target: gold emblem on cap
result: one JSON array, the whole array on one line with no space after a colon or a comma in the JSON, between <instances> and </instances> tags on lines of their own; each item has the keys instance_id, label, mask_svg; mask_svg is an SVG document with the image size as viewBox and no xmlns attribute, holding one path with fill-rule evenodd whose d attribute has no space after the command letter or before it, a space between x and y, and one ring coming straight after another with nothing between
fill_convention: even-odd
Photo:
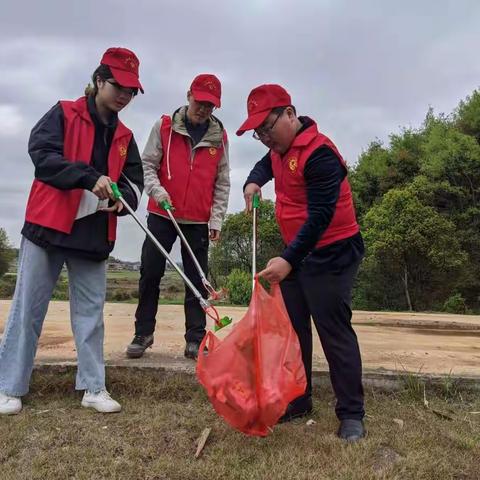
<instances>
[{"instance_id":1,"label":"gold emblem on cap","mask_svg":"<svg viewBox=\"0 0 480 480\"><path fill-rule=\"evenodd\" d=\"M209 150L210 155L212 156L216 155L217 151L218 150L214 147L210 147Z\"/></svg>"},{"instance_id":2,"label":"gold emblem on cap","mask_svg":"<svg viewBox=\"0 0 480 480\"><path fill-rule=\"evenodd\" d=\"M133 57L127 57L124 62L128 66L132 69L135 69L137 67L137 63Z\"/></svg>"},{"instance_id":3,"label":"gold emblem on cap","mask_svg":"<svg viewBox=\"0 0 480 480\"><path fill-rule=\"evenodd\" d=\"M296 157L290 157L288 160L288 164L289 168L292 173L295 172L298 166L298 161Z\"/></svg>"},{"instance_id":4,"label":"gold emblem on cap","mask_svg":"<svg viewBox=\"0 0 480 480\"><path fill-rule=\"evenodd\" d=\"M204 86L210 90L212 91L216 90L216 86L214 85L212 81L208 80L204 82Z\"/></svg>"},{"instance_id":5,"label":"gold emblem on cap","mask_svg":"<svg viewBox=\"0 0 480 480\"><path fill-rule=\"evenodd\" d=\"M253 108L258 106L258 104L256 100L251 99L248 103L248 110L252 110Z\"/></svg>"},{"instance_id":6,"label":"gold emblem on cap","mask_svg":"<svg viewBox=\"0 0 480 480\"><path fill-rule=\"evenodd\" d=\"M119 148L119 153L121 158L122 158L126 157L127 153L127 149L126 146L122 145Z\"/></svg>"}]
</instances>

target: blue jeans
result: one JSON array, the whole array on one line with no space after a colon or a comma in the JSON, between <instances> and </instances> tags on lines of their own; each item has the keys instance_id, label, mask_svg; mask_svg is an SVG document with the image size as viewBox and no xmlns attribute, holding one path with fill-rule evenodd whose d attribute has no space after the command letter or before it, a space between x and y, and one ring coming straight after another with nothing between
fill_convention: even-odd
<instances>
[{"instance_id":1,"label":"blue jeans","mask_svg":"<svg viewBox=\"0 0 480 480\"><path fill-rule=\"evenodd\" d=\"M11 396L23 396L28 392L30 379L39 338L50 300L55 286L64 264L66 264L69 282L71 324L75 340L78 359L78 366L76 380L76 389L97 392L105 388L105 371L103 353L104 327L103 318L103 310L106 288L106 261L97 262L68 256L61 252L48 252L23 237L20 248L16 287L8 319L0 346L0 391Z\"/></svg>"}]
</instances>

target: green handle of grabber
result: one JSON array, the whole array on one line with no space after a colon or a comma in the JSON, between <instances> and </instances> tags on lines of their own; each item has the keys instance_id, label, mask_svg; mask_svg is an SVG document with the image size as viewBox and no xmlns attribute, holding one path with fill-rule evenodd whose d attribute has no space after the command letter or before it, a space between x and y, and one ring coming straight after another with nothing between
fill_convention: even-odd
<instances>
[{"instance_id":1,"label":"green handle of grabber","mask_svg":"<svg viewBox=\"0 0 480 480\"><path fill-rule=\"evenodd\" d=\"M165 200L161 202L161 205L164 210L170 210L172 209L172 205L166 200Z\"/></svg>"},{"instance_id":2,"label":"green handle of grabber","mask_svg":"<svg viewBox=\"0 0 480 480\"><path fill-rule=\"evenodd\" d=\"M253 196L253 208L258 208L260 205L260 198L259 194L255 193Z\"/></svg>"},{"instance_id":3,"label":"green handle of grabber","mask_svg":"<svg viewBox=\"0 0 480 480\"><path fill-rule=\"evenodd\" d=\"M110 185L113 192L113 197L114 195L115 200L119 200L121 197L122 196L117 184L112 182Z\"/></svg>"}]
</instances>

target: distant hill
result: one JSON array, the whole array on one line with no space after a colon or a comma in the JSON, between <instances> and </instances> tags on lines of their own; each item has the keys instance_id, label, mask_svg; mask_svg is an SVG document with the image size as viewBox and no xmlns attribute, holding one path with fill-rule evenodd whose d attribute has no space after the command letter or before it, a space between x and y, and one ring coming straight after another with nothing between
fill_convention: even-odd
<instances>
[{"instance_id":1,"label":"distant hill","mask_svg":"<svg viewBox=\"0 0 480 480\"><path fill-rule=\"evenodd\" d=\"M113 256L108 257L108 262L107 271L139 271L141 263L138 261L127 261L119 259ZM14 257L12 260L9 270L10 273L16 273L17 269L19 249L14 247ZM173 270L173 267L170 266L168 262L167 263L166 270ZM182 262L177 262L178 266L182 267Z\"/></svg>"}]
</instances>

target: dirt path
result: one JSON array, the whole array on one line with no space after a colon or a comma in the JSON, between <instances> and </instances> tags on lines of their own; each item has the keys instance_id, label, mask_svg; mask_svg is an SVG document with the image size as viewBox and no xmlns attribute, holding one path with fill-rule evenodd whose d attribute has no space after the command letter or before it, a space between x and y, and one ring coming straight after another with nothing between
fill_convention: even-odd
<instances>
[{"instance_id":1,"label":"dirt path","mask_svg":"<svg viewBox=\"0 0 480 480\"><path fill-rule=\"evenodd\" d=\"M365 371L381 369L429 373L463 375L480 375L480 316L367 312L355 311L353 319L354 327L359 338ZM51 302L40 341L37 361L74 361L76 354L69 323L69 306L67 302ZM184 327L183 306L163 305L159 310L155 344L145 357L145 361L152 363L168 358L182 360ZM135 306L131 304L110 303L105 306L105 354L108 361L116 363L124 360L124 350L132 337ZM314 358L315 368L324 370L327 366L319 342L316 336ZM242 307L219 308L221 315L233 316L234 322L240 320L246 309ZM0 300L0 334L3 330L9 308L10 301ZM220 336L225 336L231 327L221 330Z\"/></svg>"}]
</instances>

